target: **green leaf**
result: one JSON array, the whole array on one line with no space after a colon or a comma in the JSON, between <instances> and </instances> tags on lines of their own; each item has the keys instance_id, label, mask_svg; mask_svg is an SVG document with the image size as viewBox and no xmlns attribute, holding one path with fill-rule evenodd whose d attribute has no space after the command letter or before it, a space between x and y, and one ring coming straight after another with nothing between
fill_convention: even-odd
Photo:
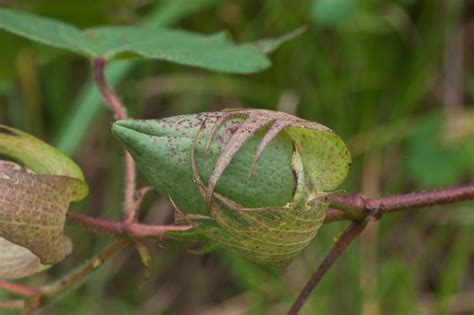
<instances>
[{"instance_id":1,"label":"green leaf","mask_svg":"<svg viewBox=\"0 0 474 315\"><path fill-rule=\"evenodd\" d=\"M50 18L46 18L22 12L4 8L0 8L0 28L10 32L43 44L60 48L89 57L95 56L93 44L85 38L81 31L73 26Z\"/></svg>"},{"instance_id":2,"label":"green leaf","mask_svg":"<svg viewBox=\"0 0 474 315\"><path fill-rule=\"evenodd\" d=\"M103 109L101 96L91 78L79 92L76 100L73 105L74 110L62 124L63 128L57 133L56 146L64 152L70 155L77 149L79 144L85 136L88 131L92 121ZM219 1L217 0L196 0L191 3L188 1L183 2L181 1L177 2L173 0L161 3L155 7L152 11L141 23L150 28L165 27L177 22L180 19L202 10L216 5ZM107 80L111 87L115 88L123 79L127 77L132 70L138 63L137 61L130 61L126 62L114 62L105 69Z\"/></svg>"},{"instance_id":3,"label":"green leaf","mask_svg":"<svg viewBox=\"0 0 474 315\"><path fill-rule=\"evenodd\" d=\"M8 9L0 9L0 28L13 33L44 44L68 50L89 57L102 57L108 60L139 57L143 58L164 60L180 64L200 67L211 70L234 73L251 73L263 70L271 64L266 56L253 44L234 45L221 34L209 36L188 32L175 30L140 27L114 26L93 28L82 31L70 25L51 19L37 16Z\"/></svg>"},{"instance_id":4,"label":"green leaf","mask_svg":"<svg viewBox=\"0 0 474 315\"><path fill-rule=\"evenodd\" d=\"M315 236L322 223L329 203L328 192L340 184L347 174L351 158L349 152L340 138L325 126L283 113L264 110L247 110L243 109L172 117L158 120L129 120L116 122L112 129L114 134L131 154L144 174L159 192L170 198L180 220L193 225L204 237L216 244L229 249L250 260L284 268Z\"/></svg>"},{"instance_id":5,"label":"green leaf","mask_svg":"<svg viewBox=\"0 0 474 315\"><path fill-rule=\"evenodd\" d=\"M51 264L61 261L72 249L72 245L69 239L62 234L66 214L70 202L81 199L84 195L84 182L79 179L63 176L33 174L23 170L0 169L0 196L2 212L0 214L0 236L14 243L27 248L40 258L42 263Z\"/></svg>"},{"instance_id":6,"label":"green leaf","mask_svg":"<svg viewBox=\"0 0 474 315\"><path fill-rule=\"evenodd\" d=\"M79 200L85 197L88 191L82 172L78 166L66 156L47 144L27 134L13 128L0 125L0 156L6 157L22 164L0 161L0 218L0 257L2 261L0 265L0 278L16 278L26 276L42 270L45 264L54 264L64 259L72 251L72 243L63 233L66 215L70 202Z\"/></svg>"},{"instance_id":7,"label":"green leaf","mask_svg":"<svg viewBox=\"0 0 474 315\"><path fill-rule=\"evenodd\" d=\"M186 65L195 66L217 71L237 73L250 73L262 70L269 66L270 62L259 50L256 46L251 44L235 45L225 38L224 34L218 34L210 36L205 36L200 34L182 31L165 29L153 29L142 27L111 26L89 29L85 31L86 36L97 44L98 49L96 54L107 59L136 56L152 59L159 59Z\"/></svg>"}]
</instances>

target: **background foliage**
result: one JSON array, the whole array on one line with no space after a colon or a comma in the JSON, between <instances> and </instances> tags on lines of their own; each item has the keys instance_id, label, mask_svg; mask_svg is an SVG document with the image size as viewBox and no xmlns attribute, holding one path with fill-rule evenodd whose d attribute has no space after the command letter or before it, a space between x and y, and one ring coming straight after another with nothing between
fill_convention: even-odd
<instances>
[{"instance_id":1,"label":"background foliage","mask_svg":"<svg viewBox=\"0 0 474 315\"><path fill-rule=\"evenodd\" d=\"M309 27L305 33L281 47L272 57L273 67L258 74L244 76L212 73L202 70L160 62L118 62L107 69L108 78L115 83L131 116L148 118L242 106L266 108L288 111L329 126L346 140L354 156L353 167L344 189L350 192L360 191L371 196L440 187L474 180L474 119L472 102L474 95L473 51L474 7L470 1L452 0L417 1L413 0L377 1L373 0L229 1L204 0L154 1L101 0L73 2L46 0L21 1L9 0L0 2L14 8L57 18L81 27L111 24L147 24L154 27L171 26L210 34L226 29L239 43L280 35L303 25ZM474 215L471 202L459 205L390 215L368 229L360 240L347 251L322 282L303 312L310 314L472 314L474 307ZM43 314L132 314L275 314L285 310L344 225L334 223L325 226L310 246L282 273L261 267L220 251L199 257L188 252L195 248L181 242L152 243L154 257L151 278L145 282L139 260L120 257L89 279L86 284L44 309ZM90 197L72 210L112 218L120 218L122 152L109 131L110 114L102 108L100 97L91 82L89 64L83 58L24 40L2 31L0 37L0 121L45 139L73 157L83 168L92 193ZM75 251L66 261L47 272L26 280L30 284L41 284L72 268L106 243L105 238L72 228L67 232L75 240ZM147 197L141 213L146 221L161 224L172 221L172 213L166 200L155 193Z\"/></svg>"}]
</instances>

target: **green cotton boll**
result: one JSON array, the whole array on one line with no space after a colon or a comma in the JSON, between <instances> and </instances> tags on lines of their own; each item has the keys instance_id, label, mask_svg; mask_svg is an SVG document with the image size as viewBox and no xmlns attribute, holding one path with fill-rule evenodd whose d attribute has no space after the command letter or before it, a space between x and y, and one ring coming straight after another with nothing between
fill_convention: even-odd
<instances>
[{"instance_id":1,"label":"green cotton boll","mask_svg":"<svg viewBox=\"0 0 474 315\"><path fill-rule=\"evenodd\" d=\"M128 120L116 122L111 130L134 158L138 166L157 191L170 198L177 210L177 219L194 226L195 230L213 243L229 249L250 260L284 268L314 237L323 221L328 202L328 192L336 187L346 176L350 161L350 156L342 140L326 127L283 113L261 110L233 110L227 111L178 116L155 120ZM195 160L194 170L192 156Z\"/></svg>"},{"instance_id":2,"label":"green cotton boll","mask_svg":"<svg viewBox=\"0 0 474 315\"><path fill-rule=\"evenodd\" d=\"M217 161L220 152L232 134L241 123L241 119L234 119L227 121L218 131L214 140L211 144L206 155L203 154L205 144L218 115L201 115L197 114L171 117L159 120L128 120L115 123L112 130L135 159L137 164L147 178L159 192L166 196L170 195L180 210L190 213L208 214L205 203L196 185L193 181L191 165L191 148L193 140L202 121L206 117L206 123L198 137L195 155L202 179L207 182ZM233 160L220 179L216 188L217 192L237 202L246 207L253 208L271 206L282 206L291 201L295 187L294 177L291 166L292 150L292 143L290 137L283 135L276 139L267 147L258 164L252 177L247 181L249 168L255 155L255 151L264 133L263 131L250 139L236 155Z\"/></svg>"}]
</instances>

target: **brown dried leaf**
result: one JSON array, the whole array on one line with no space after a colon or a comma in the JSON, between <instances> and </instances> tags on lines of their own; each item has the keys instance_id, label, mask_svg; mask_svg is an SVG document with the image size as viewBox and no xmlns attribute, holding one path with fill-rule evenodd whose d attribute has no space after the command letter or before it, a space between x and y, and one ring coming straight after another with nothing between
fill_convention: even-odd
<instances>
[{"instance_id":1,"label":"brown dried leaf","mask_svg":"<svg viewBox=\"0 0 474 315\"><path fill-rule=\"evenodd\" d=\"M87 190L85 183L81 180L64 176L32 174L21 170L7 169L0 169L0 236L18 245L28 248L33 254L37 255L43 264L54 264L64 259L72 250L71 240L62 234L67 210L70 202L82 198Z\"/></svg>"},{"instance_id":2,"label":"brown dried leaf","mask_svg":"<svg viewBox=\"0 0 474 315\"><path fill-rule=\"evenodd\" d=\"M88 189L81 170L72 160L56 149L44 142L19 130L0 124L0 155L4 156L22 164L21 165L8 161L0 161L0 278L15 278L28 276L46 267L42 264L54 264L64 259L72 250L72 243L63 233L63 228L70 201L80 200L87 195Z\"/></svg>"}]
</instances>

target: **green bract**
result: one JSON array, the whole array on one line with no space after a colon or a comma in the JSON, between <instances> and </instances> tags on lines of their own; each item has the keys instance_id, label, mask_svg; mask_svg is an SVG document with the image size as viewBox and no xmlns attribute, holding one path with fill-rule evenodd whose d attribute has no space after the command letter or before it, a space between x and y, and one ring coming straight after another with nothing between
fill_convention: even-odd
<instances>
[{"instance_id":1,"label":"green bract","mask_svg":"<svg viewBox=\"0 0 474 315\"><path fill-rule=\"evenodd\" d=\"M264 110L233 110L172 117L158 120L129 120L116 122L111 129L135 159L140 169L159 192L169 196L177 211L177 218L192 225L206 238L251 260L284 268L297 253L307 246L314 237L323 221L329 202L328 193L339 185L347 175L351 159L345 144L338 136L325 126L283 113Z\"/></svg>"},{"instance_id":2,"label":"green bract","mask_svg":"<svg viewBox=\"0 0 474 315\"><path fill-rule=\"evenodd\" d=\"M0 156L9 158L21 164L0 160L0 278L18 278L27 276L44 269L46 265L54 264L64 259L72 251L72 242L62 233L69 203L84 198L88 191L82 172L76 164L62 153L45 143L21 131L5 126L0 125Z\"/></svg>"}]
</instances>

